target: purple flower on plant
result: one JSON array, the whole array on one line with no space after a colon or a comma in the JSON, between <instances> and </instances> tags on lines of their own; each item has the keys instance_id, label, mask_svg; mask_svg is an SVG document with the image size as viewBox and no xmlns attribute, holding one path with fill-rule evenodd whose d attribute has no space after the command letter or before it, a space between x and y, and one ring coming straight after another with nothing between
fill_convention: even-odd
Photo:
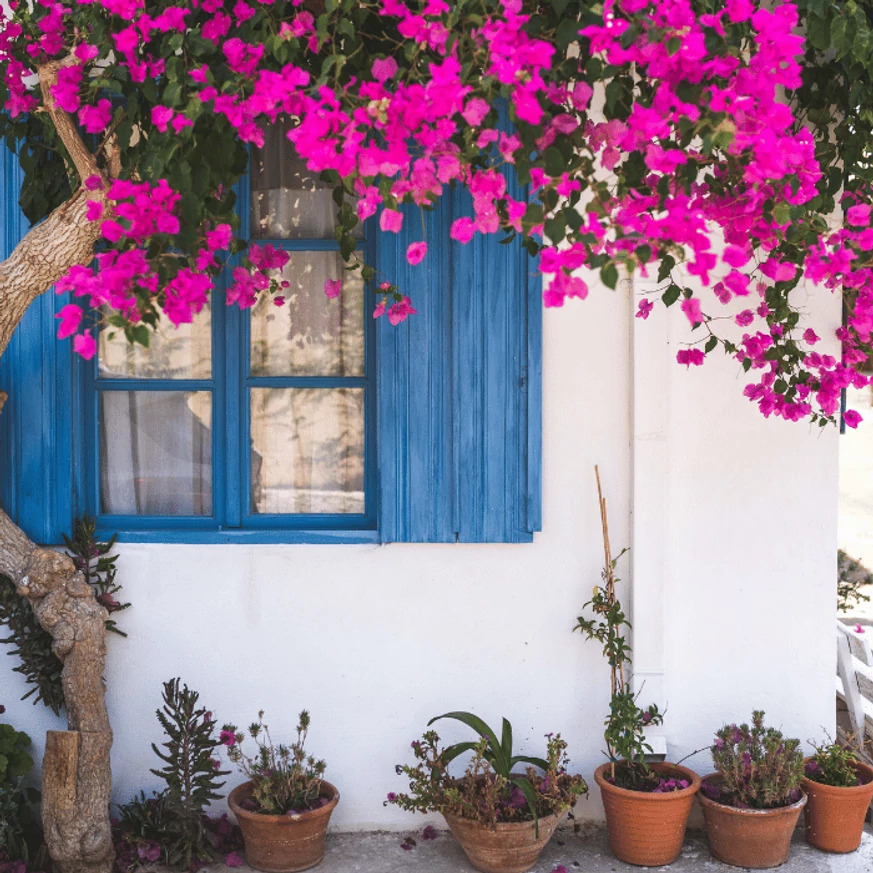
<instances>
[{"instance_id":1,"label":"purple flower on plant","mask_svg":"<svg viewBox=\"0 0 873 873\"><path fill-rule=\"evenodd\" d=\"M703 782L701 785L700 792L709 799L715 801L719 801L721 797L721 789L717 786L707 782Z\"/></svg>"},{"instance_id":2,"label":"purple flower on plant","mask_svg":"<svg viewBox=\"0 0 873 873\"><path fill-rule=\"evenodd\" d=\"M237 743L237 737L232 731L226 730L221 730L219 737L220 743L228 747L234 747Z\"/></svg>"},{"instance_id":3,"label":"purple flower on plant","mask_svg":"<svg viewBox=\"0 0 873 873\"><path fill-rule=\"evenodd\" d=\"M649 711L647 711L642 714L642 725L648 725L652 720L652 713Z\"/></svg>"},{"instance_id":4,"label":"purple flower on plant","mask_svg":"<svg viewBox=\"0 0 873 873\"><path fill-rule=\"evenodd\" d=\"M519 809L524 807L528 804L524 794L520 789L516 787L512 791L508 805L511 809Z\"/></svg>"},{"instance_id":5,"label":"purple flower on plant","mask_svg":"<svg viewBox=\"0 0 873 873\"><path fill-rule=\"evenodd\" d=\"M160 860L161 854L161 847L159 843L150 841L138 848L138 855L140 860L151 863L154 863Z\"/></svg>"},{"instance_id":6,"label":"purple flower on plant","mask_svg":"<svg viewBox=\"0 0 873 873\"><path fill-rule=\"evenodd\" d=\"M792 804L797 803L802 798L803 794L800 788L795 788L790 792L789 797L789 802Z\"/></svg>"},{"instance_id":7,"label":"purple flower on plant","mask_svg":"<svg viewBox=\"0 0 873 873\"><path fill-rule=\"evenodd\" d=\"M813 775L818 773L820 769L818 762L814 758L806 763L805 768L805 773L808 775Z\"/></svg>"},{"instance_id":8,"label":"purple flower on plant","mask_svg":"<svg viewBox=\"0 0 873 873\"><path fill-rule=\"evenodd\" d=\"M395 803L397 799L397 796L395 792L389 792L387 795L387 802L390 803Z\"/></svg>"},{"instance_id":9,"label":"purple flower on plant","mask_svg":"<svg viewBox=\"0 0 873 873\"><path fill-rule=\"evenodd\" d=\"M433 840L437 839L438 835L436 830L433 825L429 825L424 828L422 835L423 840Z\"/></svg>"},{"instance_id":10,"label":"purple flower on plant","mask_svg":"<svg viewBox=\"0 0 873 873\"><path fill-rule=\"evenodd\" d=\"M234 851L227 854L225 858L225 863L227 867L236 868L244 865L244 861L238 852Z\"/></svg>"}]
</instances>

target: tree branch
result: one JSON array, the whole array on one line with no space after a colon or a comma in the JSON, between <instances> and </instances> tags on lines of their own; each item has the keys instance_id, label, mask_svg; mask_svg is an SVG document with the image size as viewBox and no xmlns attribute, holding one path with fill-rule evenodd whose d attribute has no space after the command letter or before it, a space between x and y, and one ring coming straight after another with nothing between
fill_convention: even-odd
<instances>
[{"instance_id":1,"label":"tree branch","mask_svg":"<svg viewBox=\"0 0 873 873\"><path fill-rule=\"evenodd\" d=\"M86 146L71 115L58 107L50 90L58 81L58 73L61 68L74 66L79 62L73 54L59 61L52 61L37 68L44 109L49 115L59 136L64 144L82 183L91 175L99 174L96 158Z\"/></svg>"}]
</instances>

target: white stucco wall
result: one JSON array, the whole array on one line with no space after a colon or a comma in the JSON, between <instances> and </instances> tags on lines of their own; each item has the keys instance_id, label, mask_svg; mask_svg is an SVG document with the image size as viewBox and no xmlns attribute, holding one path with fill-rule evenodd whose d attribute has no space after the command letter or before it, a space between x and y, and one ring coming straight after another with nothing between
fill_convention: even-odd
<instances>
[{"instance_id":1,"label":"white stucco wall","mask_svg":"<svg viewBox=\"0 0 873 873\"><path fill-rule=\"evenodd\" d=\"M113 764L116 800L156 785L150 741L161 741L155 714L162 681L179 674L220 719L247 725L262 707L276 738L291 732L301 707L312 711L311 750L328 761L328 777L343 793L334 821L338 829L420 827L423 823L382 804L386 792L405 787L393 771L431 716L449 709L471 709L492 723L510 717L521 749L539 754L546 731L561 731L569 741L574 766L588 778L602 759L602 725L608 698L608 672L597 648L571 632L578 610L599 578L602 555L593 466L599 463L609 503L613 547L640 542L634 602L648 607L633 614L652 690L669 709L664 733L671 760L709 743L713 730L762 706L774 723L802 739L819 738L834 719L833 677L834 553L836 546L837 433L762 419L741 394L741 375L735 363L719 359L689 373L671 363L683 331L676 311L652 360L637 358L632 379L633 322L630 293L594 290L588 301L545 314L544 532L530 545L252 546L123 545L120 577L133 608L120 617L130 639L111 639L106 679L115 737ZM44 710L16 701L25 688L6 663L0 677L9 719L36 737L57 724ZM632 438L633 390L663 414L658 438L644 450ZM839 302L827 299L813 320L821 334L839 315ZM578 807L579 816L597 818L602 812L596 792ZM642 466L646 457L663 459L662 486ZM464 736L465 729L446 724L442 735L450 741ZM705 752L688 762L702 773L711 769ZM652 518L660 518L663 535L652 536ZM628 581L631 567L625 558L619 574Z\"/></svg>"}]
</instances>

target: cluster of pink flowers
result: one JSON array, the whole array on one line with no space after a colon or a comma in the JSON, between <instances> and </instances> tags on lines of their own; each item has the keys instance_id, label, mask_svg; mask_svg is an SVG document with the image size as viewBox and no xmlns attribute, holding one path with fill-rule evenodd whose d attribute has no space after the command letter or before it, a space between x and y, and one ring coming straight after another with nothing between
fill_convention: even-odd
<instances>
[{"instance_id":1,"label":"cluster of pink flowers","mask_svg":"<svg viewBox=\"0 0 873 873\"><path fill-rule=\"evenodd\" d=\"M151 127L162 136L188 137L198 111L211 111L227 119L241 141L262 146L265 126L284 116L295 120L287 136L312 173L335 172L342 179L361 221L377 215L381 231L398 234L403 228L402 202L430 206L454 183L470 192L471 213L453 221L450 238L466 244L478 233L519 235L539 249L546 307L589 295L584 267L617 280L621 269L647 274L661 264L665 295L702 339L677 352L678 364L697 367L718 347L733 355L753 379L744 392L764 413L790 419L836 416L842 389L869 381L856 371L873 333L873 227L870 204L860 198L849 203L845 227L822 236L800 256L788 256L783 245L791 223L805 221L822 178L812 133L797 122L783 91L799 87L803 46L795 3L729 0L715 13L699 14L690 0L604 0L602 21L579 31L578 82L554 75L554 66L577 56L559 49L555 36L533 35L523 0L502 0L498 9L458 33L452 5L444 0L377 0L378 11L417 51L403 68L395 57L372 57L367 74L341 86L310 76L302 54L316 54L332 41L297 0L289 17L275 23L274 38L303 46L289 63L277 64L263 42L248 42L237 32L257 15L273 14L269 0L195 0L149 13L143 0L94 0L112 19L112 44L96 45L67 25L71 9L56 0L35 0L43 11L34 34L13 20L0 33L0 63L8 93L5 109L14 118L39 105L19 45L35 68L49 59L64 58L51 94L58 107L76 116L86 133L102 134L113 121L113 102L87 86L89 71L102 62L123 65L135 83L164 76L168 64L157 48L168 33L179 39L195 35L216 47L212 61L188 68L184 88L192 99L150 108ZM178 195L162 181L114 181L104 195L88 206L108 246L92 268L75 267L57 286L94 306L112 308L134 324L154 299L174 325L189 321L205 304L234 236L229 224L203 227L189 266L168 271L166 255L180 231ZM836 333L843 350L839 357L817 351L818 335L789 318L788 293L801 279L853 294L848 323ZM266 292L281 306L285 253L255 246L233 271L226 302L249 308ZM617 89L630 88L627 111L598 117L590 109L594 92L585 72L590 61L601 60ZM415 313L414 299L383 281L374 313L397 325ZM77 303L61 311L59 336L73 336L79 353L93 355L93 339ZM539 203L511 194L507 172L517 165ZM516 131L509 131L494 102L498 90L507 95ZM406 257L413 266L426 261L428 242L410 243ZM696 290L675 284L671 266L692 275ZM330 299L342 293L342 280L330 278L323 289ZM635 315L648 319L654 303L643 298ZM787 371L783 351L787 347L802 349ZM720 321L740 333L716 336ZM523 135L530 125L536 128L533 150Z\"/></svg>"}]
</instances>

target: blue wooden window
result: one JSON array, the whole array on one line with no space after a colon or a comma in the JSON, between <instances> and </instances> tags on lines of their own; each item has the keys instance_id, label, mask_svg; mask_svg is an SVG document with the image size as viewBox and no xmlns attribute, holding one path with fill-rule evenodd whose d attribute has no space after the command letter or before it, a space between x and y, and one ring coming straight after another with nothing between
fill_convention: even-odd
<instances>
[{"instance_id":1,"label":"blue wooden window","mask_svg":"<svg viewBox=\"0 0 873 873\"><path fill-rule=\"evenodd\" d=\"M55 339L55 313L67 301L46 293L31 307L0 365L0 386L11 398L0 419L0 468L4 508L36 540L56 544L76 513L100 511L103 532L119 531L121 540L152 542L528 542L541 526L541 293L535 265L519 247L480 237L464 247L448 239L451 220L471 210L465 194L453 192L423 216L430 254L420 266L411 267L404 256L409 243L423 237L421 212L408 208L403 234L370 234L359 242L369 262L410 294L419 313L397 328L371 317L374 295L362 293L363 347L339 368L315 354L310 369L291 367L270 346L271 329L234 306L214 305L211 327L200 332L199 347L211 346L211 361L161 372L158 353L144 369L141 355L112 372L75 360L68 343ZM253 420L269 396L320 398L336 391L349 419L360 420L364 472L351 497L337 505L297 505L284 487L262 486L264 466L269 464L269 433L253 463L250 437ZM173 418L176 433L188 433L171 447L183 469L180 489L152 490L141 451L138 489L125 479L126 456L114 483L101 467L107 456L128 444L125 420L152 415L151 433L162 440L161 423ZM324 272L336 246L318 226L276 234L261 209L251 225L245 208L243 231L293 253L292 276L303 271ZM5 256L27 227L16 205L20 179L16 158L0 150L3 220L0 256ZM242 184L241 202L247 206L260 183L253 177ZM318 225L319 203L307 203L308 213Z\"/></svg>"}]
</instances>

